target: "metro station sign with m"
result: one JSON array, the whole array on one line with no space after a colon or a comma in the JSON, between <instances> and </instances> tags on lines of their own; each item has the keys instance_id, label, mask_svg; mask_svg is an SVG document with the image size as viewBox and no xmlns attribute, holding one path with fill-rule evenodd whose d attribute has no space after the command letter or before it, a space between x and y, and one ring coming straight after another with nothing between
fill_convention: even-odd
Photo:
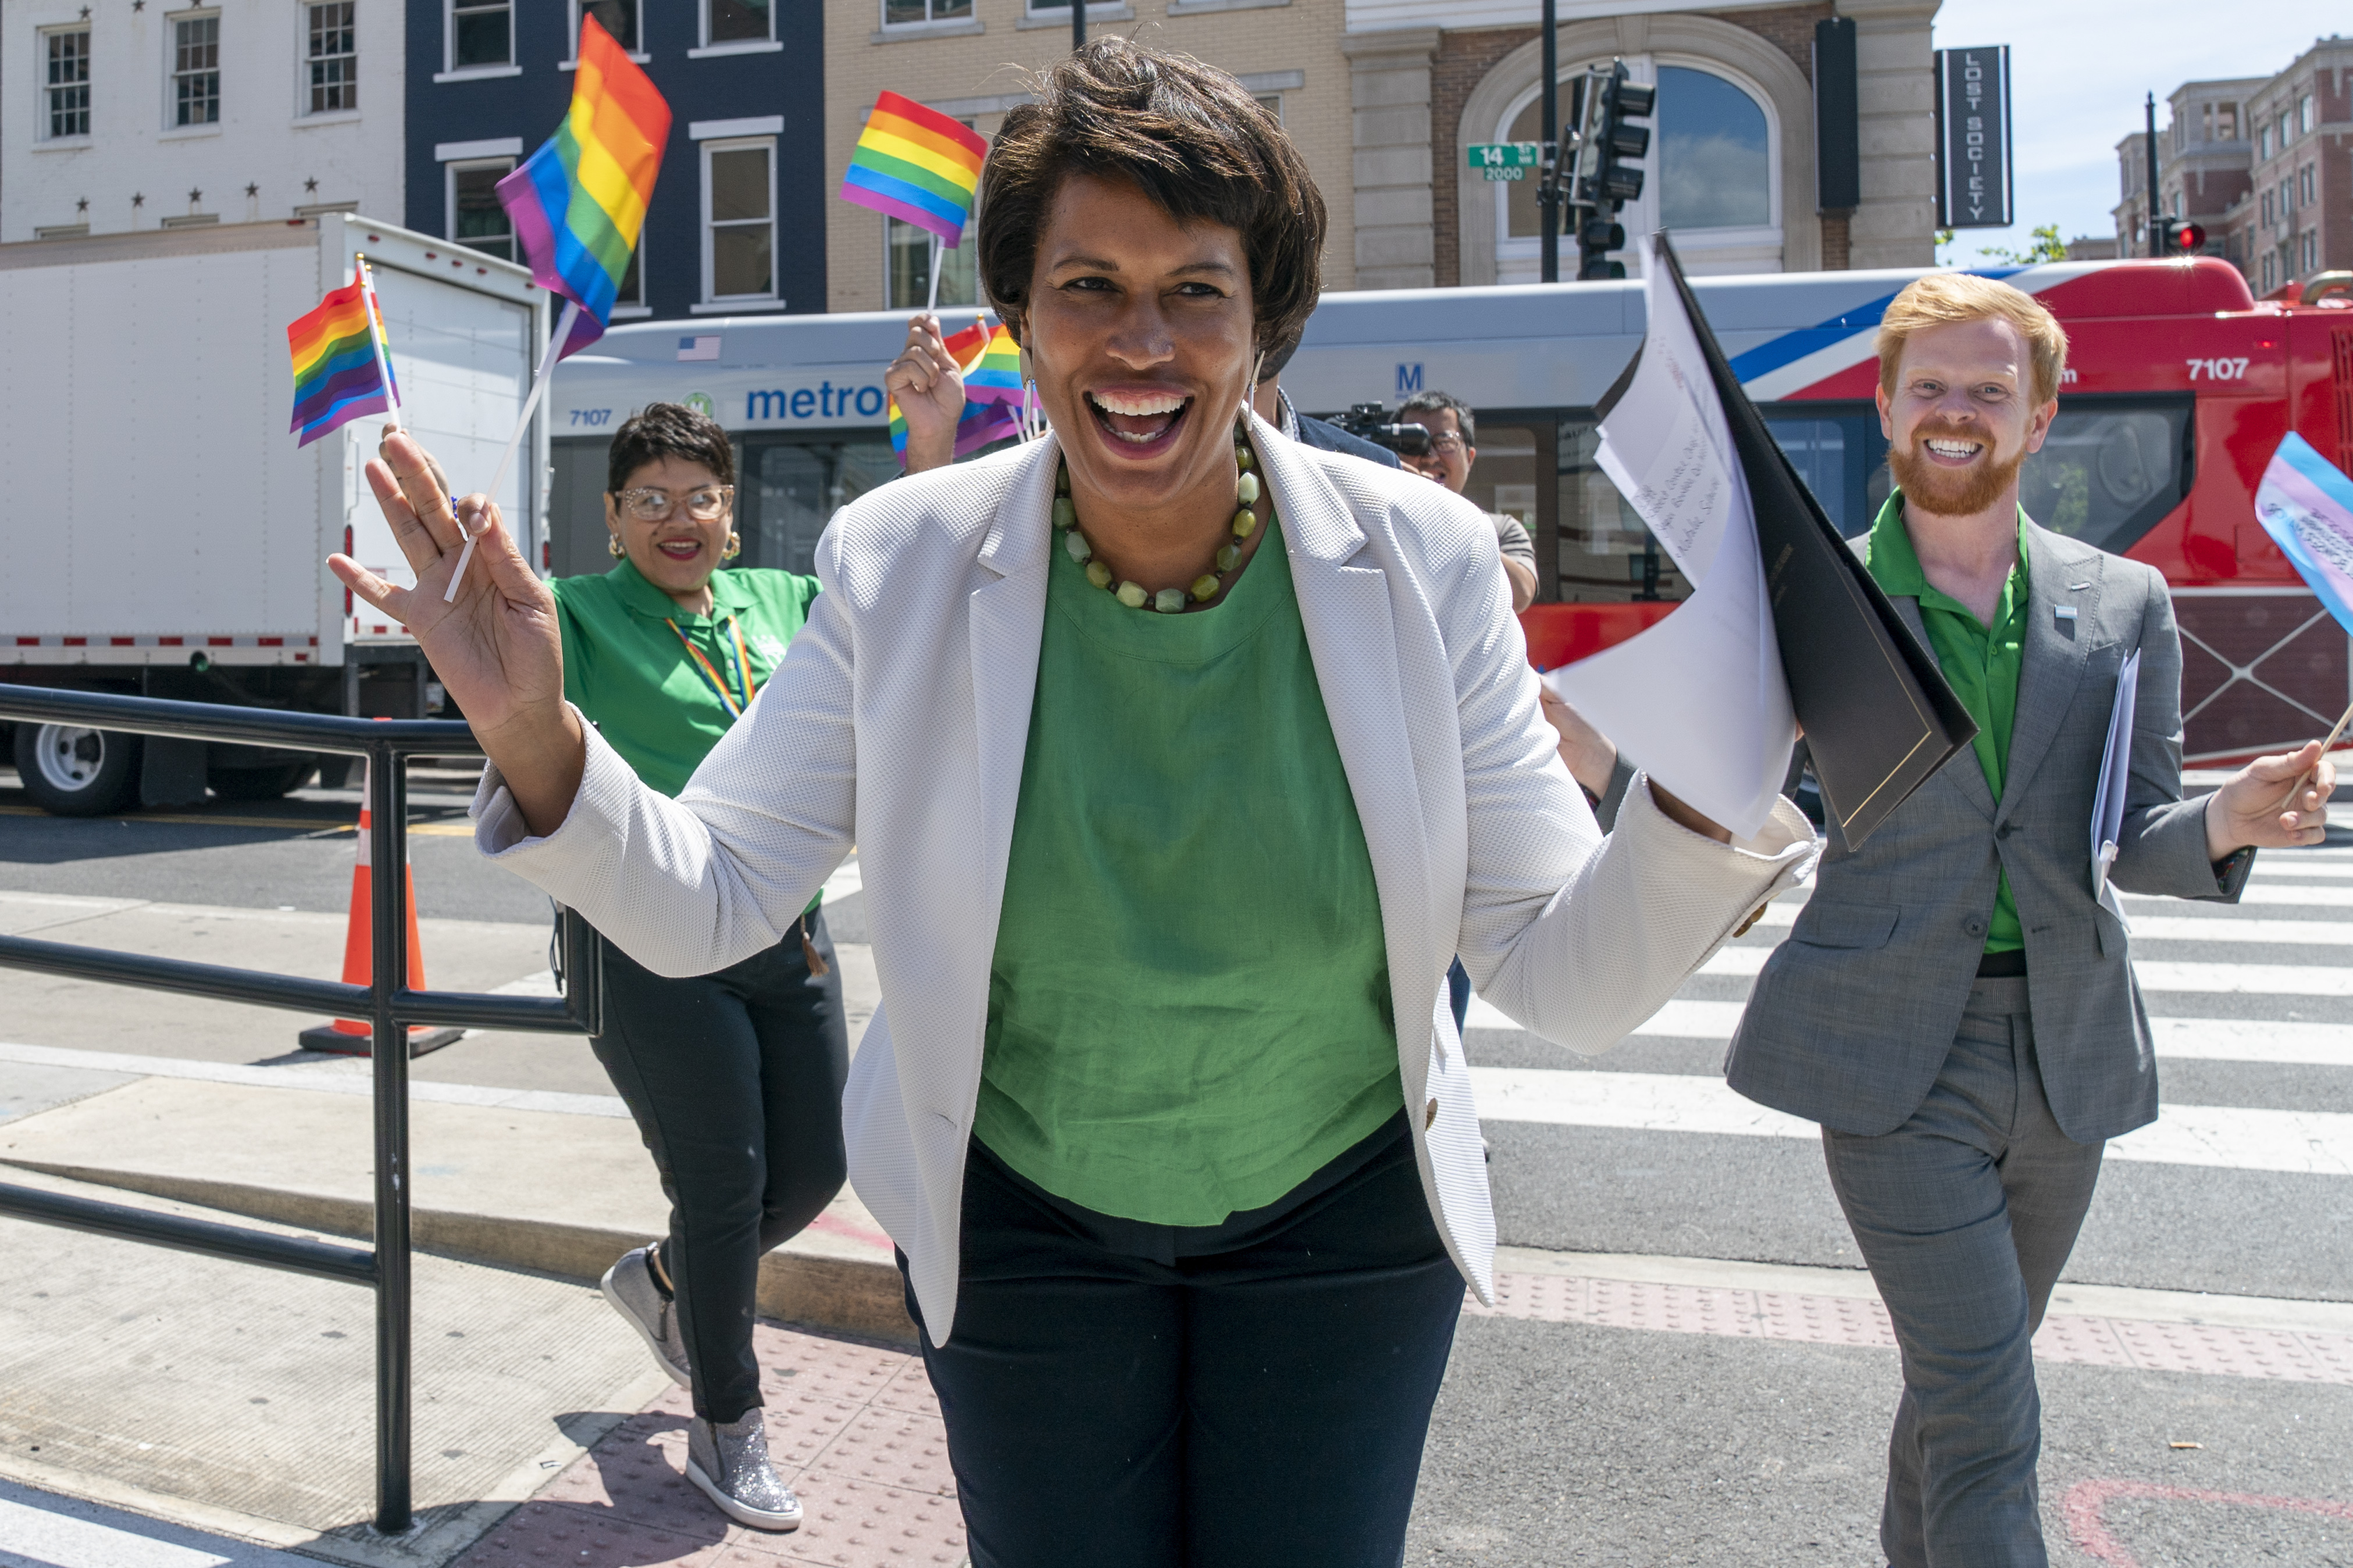
<instances>
[{"instance_id":1,"label":"metro station sign with m","mask_svg":"<svg viewBox=\"0 0 2353 1568\"><path fill-rule=\"evenodd\" d=\"M1936 56L1938 168L1938 227L1948 229L2009 226L2014 220L2010 54L2007 45L1978 48L1939 50Z\"/></svg>"}]
</instances>

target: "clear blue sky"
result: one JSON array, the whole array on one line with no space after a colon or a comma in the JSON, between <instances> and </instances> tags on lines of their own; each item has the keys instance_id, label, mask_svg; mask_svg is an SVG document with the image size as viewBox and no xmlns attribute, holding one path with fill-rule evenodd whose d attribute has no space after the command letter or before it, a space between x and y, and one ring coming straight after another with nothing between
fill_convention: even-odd
<instances>
[{"instance_id":1,"label":"clear blue sky","mask_svg":"<svg viewBox=\"0 0 2353 1568\"><path fill-rule=\"evenodd\" d=\"M2165 95L2183 80L2272 75L2284 68L2316 39L2353 23L2353 13L2312 0L2272 0L2221 5L2200 0L1944 0L1934 25L1936 47L2010 45L2013 72L2013 123L2017 141L2016 215L2021 222L2012 230L1964 230L1957 235L1952 259L1967 264L1982 246L2021 247L2031 227L2055 221L2064 237L2114 233L2110 210L2118 198L2116 141L2143 125L2143 94L2157 93L2160 130L2166 123Z\"/></svg>"}]
</instances>

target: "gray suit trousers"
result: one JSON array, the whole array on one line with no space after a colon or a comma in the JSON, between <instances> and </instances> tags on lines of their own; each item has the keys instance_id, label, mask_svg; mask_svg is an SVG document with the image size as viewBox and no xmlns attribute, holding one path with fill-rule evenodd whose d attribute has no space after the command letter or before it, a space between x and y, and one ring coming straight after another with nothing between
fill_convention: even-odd
<instances>
[{"instance_id":1,"label":"gray suit trousers","mask_svg":"<svg viewBox=\"0 0 2353 1568\"><path fill-rule=\"evenodd\" d=\"M2036 1478L2041 1415L2030 1344L2092 1199L2104 1144L2073 1142L2061 1130L2045 1100L2024 978L1976 983L1945 1063L1925 1101L1894 1131L1873 1137L1823 1130L1829 1176L1887 1308L1902 1351L1904 1387L1893 1427L1881 1534L1893 1568L2045 1568Z\"/></svg>"}]
</instances>

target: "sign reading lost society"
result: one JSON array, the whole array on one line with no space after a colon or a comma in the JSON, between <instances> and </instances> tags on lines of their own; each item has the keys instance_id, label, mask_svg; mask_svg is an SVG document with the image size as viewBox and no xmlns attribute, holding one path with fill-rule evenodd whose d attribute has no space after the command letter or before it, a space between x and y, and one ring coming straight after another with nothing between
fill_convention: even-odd
<instances>
[{"instance_id":1,"label":"sign reading lost society","mask_svg":"<svg viewBox=\"0 0 2353 1568\"><path fill-rule=\"evenodd\" d=\"M1938 152L1938 226L1949 229L2009 226L2013 221L2010 51L2008 46L1936 50Z\"/></svg>"}]
</instances>

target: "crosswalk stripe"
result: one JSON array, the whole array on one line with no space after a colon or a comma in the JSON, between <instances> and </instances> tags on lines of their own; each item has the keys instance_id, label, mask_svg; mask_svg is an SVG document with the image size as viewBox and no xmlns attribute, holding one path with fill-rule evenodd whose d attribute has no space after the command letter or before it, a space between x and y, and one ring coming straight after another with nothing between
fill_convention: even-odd
<instances>
[{"instance_id":1,"label":"crosswalk stripe","mask_svg":"<svg viewBox=\"0 0 2353 1568\"><path fill-rule=\"evenodd\" d=\"M1485 1121L1654 1131L1811 1139L1820 1136L1816 1125L1748 1101L1715 1077L1472 1067L1471 1072L1479 1114ZM2108 1142L2111 1156L2137 1162L2302 1173L2353 1175L2353 1114L2168 1104L2157 1123Z\"/></svg>"},{"instance_id":2,"label":"crosswalk stripe","mask_svg":"<svg viewBox=\"0 0 2353 1568\"><path fill-rule=\"evenodd\" d=\"M2353 907L2353 888L2325 884L2275 881L2253 883L2242 891L2240 905L2295 905L2311 907ZM2234 907L2222 904L2197 905L2172 899L2127 895L2127 908L2206 908L2220 915Z\"/></svg>"},{"instance_id":3,"label":"crosswalk stripe","mask_svg":"<svg viewBox=\"0 0 2353 1568\"><path fill-rule=\"evenodd\" d=\"M2353 1025L2161 1016L2151 1019L2155 1054L2164 1060L2214 1060L2353 1068ZM1632 1032L1634 1037L1729 1041L1744 1010L1744 1003L1675 999ZM1473 995L1467 1028L1517 1031L1520 1027L1489 1002Z\"/></svg>"},{"instance_id":4,"label":"crosswalk stripe","mask_svg":"<svg viewBox=\"0 0 2353 1568\"><path fill-rule=\"evenodd\" d=\"M2131 915L2132 933L2136 941L2182 941L2303 945L2353 946L2353 921L2289 921L2264 919L2219 920L2191 916L2135 914Z\"/></svg>"},{"instance_id":5,"label":"crosswalk stripe","mask_svg":"<svg viewBox=\"0 0 2353 1568\"><path fill-rule=\"evenodd\" d=\"M2258 882L2291 879L2306 879L2317 880L2353 880L2353 864L2337 863L2315 863L2304 861L2269 861L2259 858L2250 880Z\"/></svg>"}]
</instances>

